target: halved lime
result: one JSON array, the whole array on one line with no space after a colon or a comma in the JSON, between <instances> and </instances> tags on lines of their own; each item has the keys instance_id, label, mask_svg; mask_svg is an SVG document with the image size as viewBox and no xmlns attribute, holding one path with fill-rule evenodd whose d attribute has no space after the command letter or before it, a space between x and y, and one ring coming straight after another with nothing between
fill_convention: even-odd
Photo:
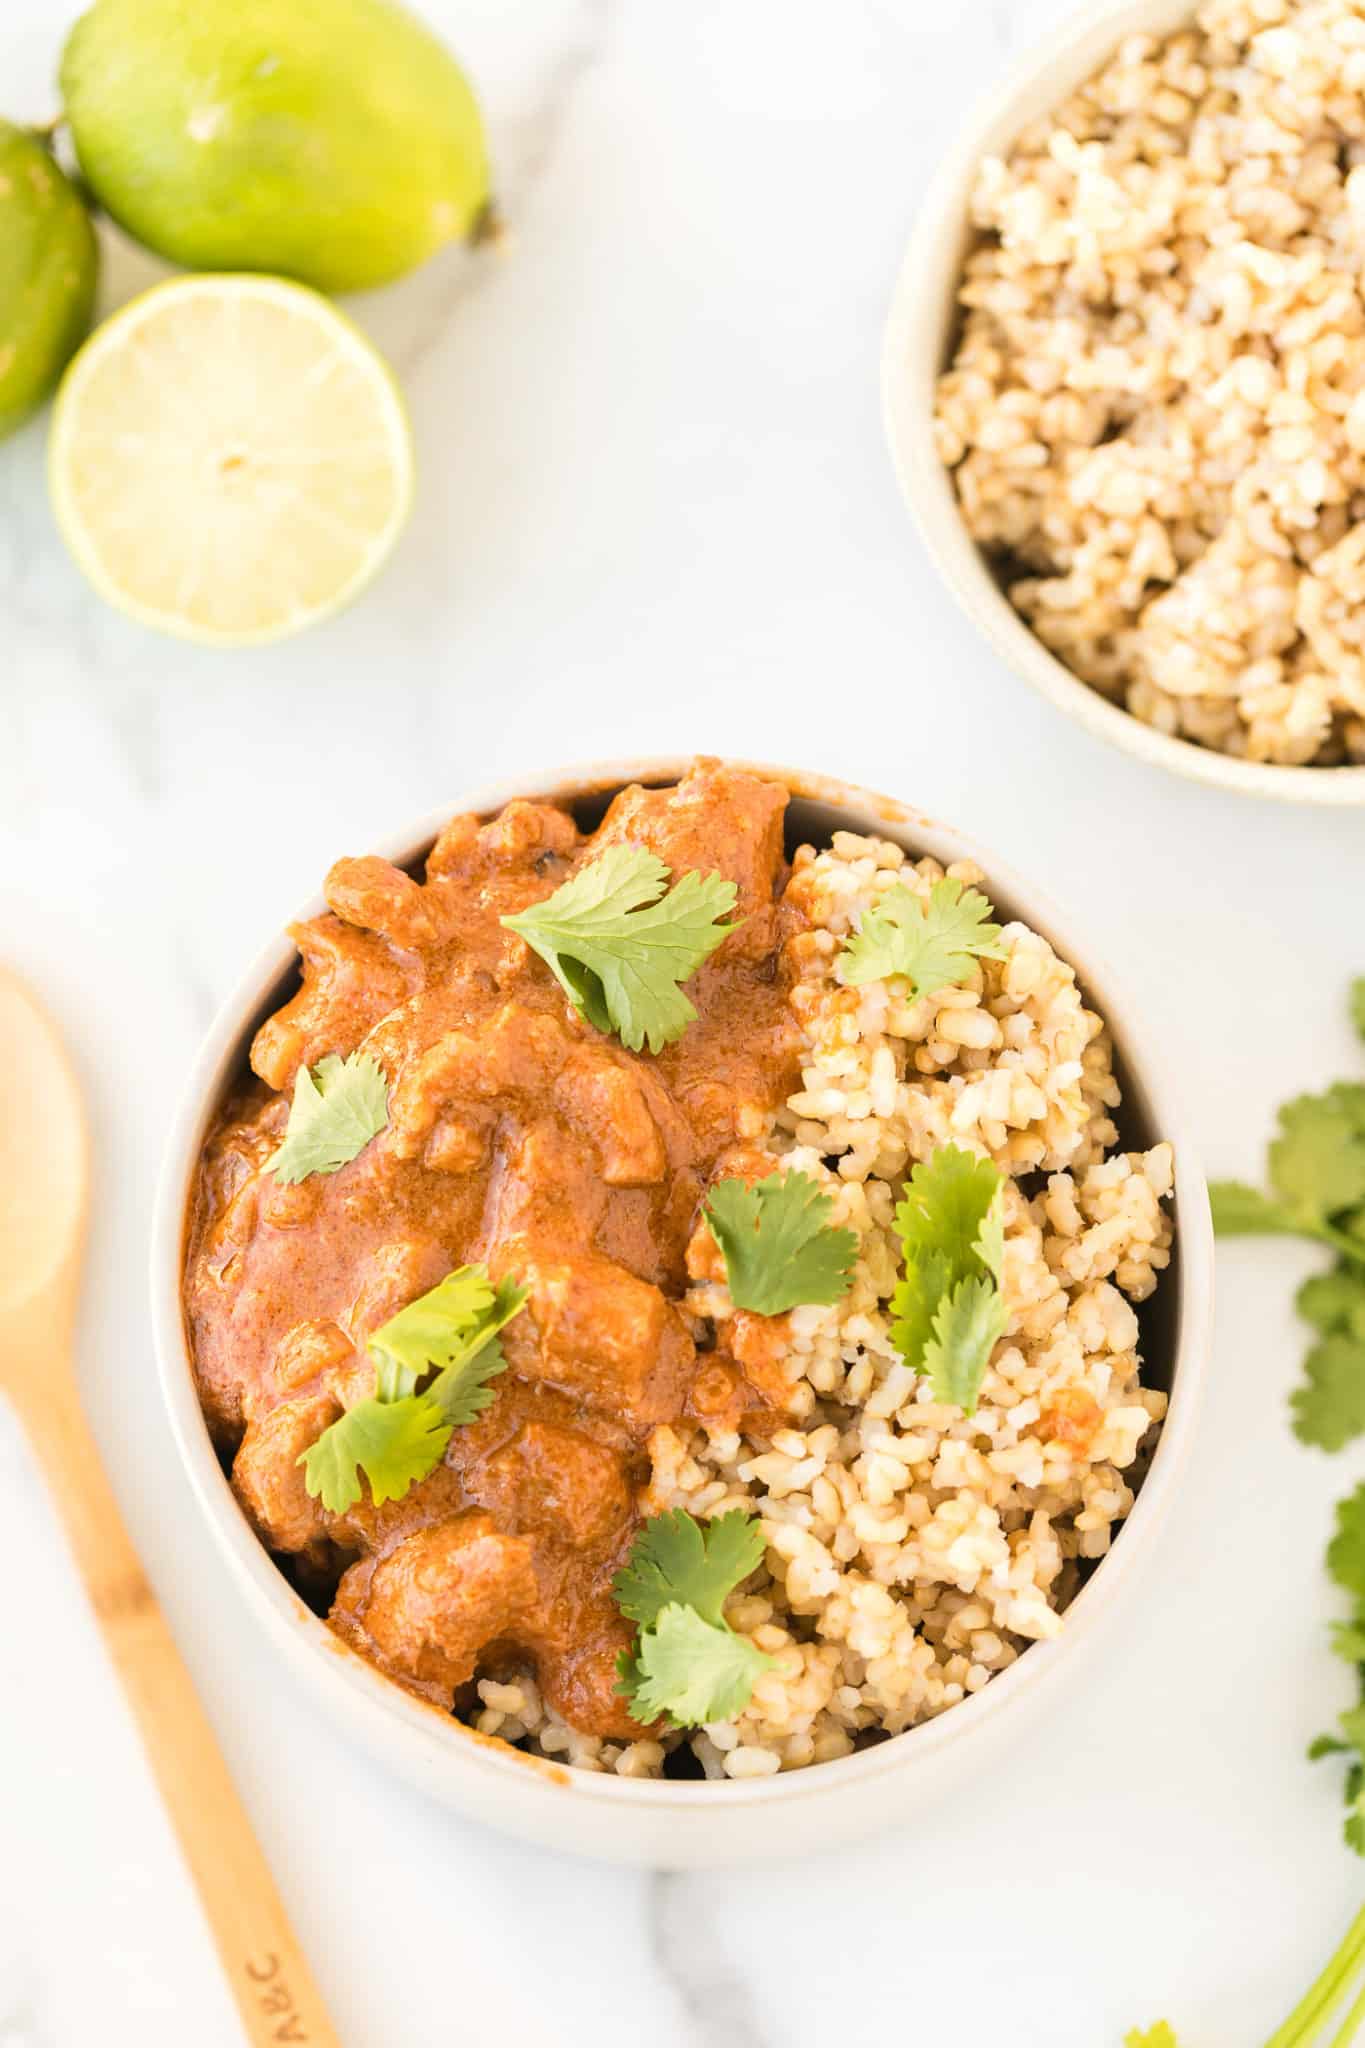
<instances>
[{"instance_id":1,"label":"halved lime","mask_svg":"<svg viewBox=\"0 0 1365 2048\"><path fill-rule=\"evenodd\" d=\"M149 625L202 642L237 644L280 638L338 609L361 590L389 554L408 515L413 487L412 441L403 401L388 366L358 329L321 296L304 287L257 274L176 278L141 295L105 323L74 358L58 390L49 453L50 484L57 522L78 563L108 600Z\"/></svg>"}]
</instances>

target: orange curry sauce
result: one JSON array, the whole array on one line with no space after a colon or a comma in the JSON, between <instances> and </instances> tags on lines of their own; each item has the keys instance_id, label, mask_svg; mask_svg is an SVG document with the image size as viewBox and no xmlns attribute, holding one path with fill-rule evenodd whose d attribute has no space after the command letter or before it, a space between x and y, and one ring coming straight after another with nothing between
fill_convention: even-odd
<instances>
[{"instance_id":1,"label":"orange curry sauce","mask_svg":"<svg viewBox=\"0 0 1365 2048\"><path fill-rule=\"evenodd\" d=\"M757 1344L741 1363L686 1313L687 1257L706 1187L762 1135L797 1076L782 949L799 922L783 904L785 788L706 762L672 789L626 789L587 838L562 807L515 801L492 821L456 817L431 849L422 883L378 858L340 860L326 878L328 913L292 931L303 959L301 988L255 1035L249 1079L214 1122L197 1171L186 1234L185 1309L200 1400L240 1501L262 1539L341 1635L393 1678L444 1707L468 1707L474 1679L531 1665L548 1702L585 1734L626 1737L639 1733L614 1689L616 1658L633 1637L609 1592L638 1526L654 1427L699 1418L728 1427L775 1425L782 1387ZM737 883L742 924L687 985L698 1019L660 1055L632 1054L574 1012L547 967L498 920L547 896L609 843L650 848L673 872L717 872ZM442 1463L400 1501L331 1514L307 1494L299 1457L346 1406L374 1390L367 1336L456 1266L476 1261L530 1286L529 1305L503 1334L508 1366L485 1413L452 1434ZM264 1166L282 1140L298 1066L364 1046L379 1060L390 1086L388 1127L340 1171L283 1187Z\"/></svg>"}]
</instances>

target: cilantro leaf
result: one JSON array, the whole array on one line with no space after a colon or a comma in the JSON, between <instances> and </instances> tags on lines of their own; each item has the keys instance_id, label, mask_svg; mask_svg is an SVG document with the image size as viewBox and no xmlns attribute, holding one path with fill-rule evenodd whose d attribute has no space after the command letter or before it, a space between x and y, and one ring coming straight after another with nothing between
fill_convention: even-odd
<instances>
[{"instance_id":1,"label":"cilantro leaf","mask_svg":"<svg viewBox=\"0 0 1365 2048\"><path fill-rule=\"evenodd\" d=\"M626 1564L612 1582L613 1595L620 1611L643 1628L652 1627L664 1607L674 1603L689 1606L711 1625L722 1626L725 1597L763 1561L764 1545L758 1520L737 1509L704 1524L680 1508L653 1516L638 1532Z\"/></svg>"},{"instance_id":2,"label":"cilantro leaf","mask_svg":"<svg viewBox=\"0 0 1365 2048\"><path fill-rule=\"evenodd\" d=\"M488 1383L507 1369L507 1361L500 1344L495 1336L478 1349L442 1369L425 1391L425 1397L436 1406L446 1421L456 1426L470 1423L492 1403L496 1392Z\"/></svg>"},{"instance_id":3,"label":"cilantro leaf","mask_svg":"<svg viewBox=\"0 0 1365 2048\"><path fill-rule=\"evenodd\" d=\"M1365 1622L1355 1621L1335 1620L1328 1625L1333 1652L1349 1663L1357 1665L1365 1664Z\"/></svg>"},{"instance_id":4,"label":"cilantro leaf","mask_svg":"<svg viewBox=\"0 0 1365 2048\"><path fill-rule=\"evenodd\" d=\"M1324 1336L1339 1334L1349 1335L1365 1341L1365 1276L1340 1261L1336 1266L1327 1272L1311 1276L1302 1283L1294 1300L1298 1313Z\"/></svg>"},{"instance_id":5,"label":"cilantro leaf","mask_svg":"<svg viewBox=\"0 0 1365 2048\"><path fill-rule=\"evenodd\" d=\"M1280 1205L1246 1183L1232 1180L1210 1182L1209 1193L1216 1233L1223 1236L1257 1234L1302 1234L1302 1225Z\"/></svg>"},{"instance_id":6,"label":"cilantro leaf","mask_svg":"<svg viewBox=\"0 0 1365 2048\"><path fill-rule=\"evenodd\" d=\"M301 1457L308 1492L333 1513L345 1513L361 1496L359 1472L366 1473L375 1505L401 1498L439 1464L453 1428L471 1421L494 1399L488 1382L507 1368L497 1334L523 1307L529 1291L509 1278L494 1285L482 1264L455 1269L433 1288L400 1311L371 1335L368 1347L376 1369L376 1394L357 1403L327 1428Z\"/></svg>"},{"instance_id":7,"label":"cilantro leaf","mask_svg":"<svg viewBox=\"0 0 1365 2048\"><path fill-rule=\"evenodd\" d=\"M902 975L909 981L911 997L918 998L965 979L977 958L1006 958L999 925L990 922L992 907L983 894L948 876L934 883L926 899L898 882L862 915L858 931L847 941L841 957L845 982L853 986Z\"/></svg>"},{"instance_id":8,"label":"cilantro leaf","mask_svg":"<svg viewBox=\"0 0 1365 2048\"><path fill-rule=\"evenodd\" d=\"M1316 1761L1326 1757L1345 1756L1352 1758L1343 1783L1345 1809L1342 1833L1347 1846L1358 1855L1365 1856L1365 1702L1338 1717L1345 1739L1332 1734L1319 1735L1308 1747L1308 1761Z\"/></svg>"},{"instance_id":9,"label":"cilantro leaf","mask_svg":"<svg viewBox=\"0 0 1365 2048\"><path fill-rule=\"evenodd\" d=\"M1319 1337L1305 1358L1303 1379L1291 1397L1292 1426L1302 1442L1333 1452L1365 1433L1365 1082L1342 1081L1285 1102L1278 1114L1278 1131L1267 1152L1272 1193L1267 1196L1241 1182L1217 1182L1210 1188L1215 1228L1221 1234L1295 1234L1322 1242L1340 1254L1334 1266L1303 1281L1296 1295L1296 1309ZM1358 1026L1365 1026L1365 980L1351 984L1351 1007Z\"/></svg>"},{"instance_id":10,"label":"cilantro leaf","mask_svg":"<svg viewBox=\"0 0 1365 2048\"><path fill-rule=\"evenodd\" d=\"M452 1432L437 1406L424 1396L410 1396L389 1402L374 1396L361 1401L328 1427L298 1461L304 1465L306 1490L333 1513L343 1513L361 1498L359 1471L365 1472L376 1507L405 1495L412 1484L427 1476L440 1460Z\"/></svg>"},{"instance_id":11,"label":"cilantro leaf","mask_svg":"<svg viewBox=\"0 0 1365 2048\"><path fill-rule=\"evenodd\" d=\"M629 1700L632 1716L645 1727L664 1717L676 1727L691 1727L733 1719L748 1703L758 1679L774 1660L727 1627L709 1624L691 1607L673 1602L660 1610L653 1627L642 1633L635 1654L624 1653L618 1661L618 1694Z\"/></svg>"},{"instance_id":12,"label":"cilantro leaf","mask_svg":"<svg viewBox=\"0 0 1365 2048\"><path fill-rule=\"evenodd\" d=\"M891 1297L892 1320L889 1331L890 1339L905 1362L916 1372L923 1372L925 1355L933 1336L935 1318L940 1304L951 1292L953 1279L951 1263L946 1254L932 1249L913 1260L908 1258L905 1270Z\"/></svg>"},{"instance_id":13,"label":"cilantro leaf","mask_svg":"<svg viewBox=\"0 0 1365 2048\"><path fill-rule=\"evenodd\" d=\"M1349 993L1349 1007L1351 1020L1358 1034L1365 1040L1365 977L1358 977L1351 982Z\"/></svg>"},{"instance_id":14,"label":"cilantro leaf","mask_svg":"<svg viewBox=\"0 0 1365 2048\"><path fill-rule=\"evenodd\" d=\"M328 1053L310 1069L305 1065L298 1068L284 1141L265 1165L281 1184L296 1184L314 1174L332 1174L356 1157L388 1123L387 1080L375 1057L360 1050L343 1058Z\"/></svg>"},{"instance_id":15,"label":"cilantro leaf","mask_svg":"<svg viewBox=\"0 0 1365 2048\"><path fill-rule=\"evenodd\" d=\"M1279 1112L1280 1134L1269 1147L1269 1176L1286 1209L1311 1230L1365 1200L1365 1142L1354 1102L1342 1092L1331 1091L1321 1096L1304 1095L1284 1105Z\"/></svg>"},{"instance_id":16,"label":"cilantro leaf","mask_svg":"<svg viewBox=\"0 0 1365 2048\"><path fill-rule=\"evenodd\" d=\"M1219 1235L1282 1234L1306 1236L1333 1246L1348 1259L1365 1266L1365 1085L1343 1083L1285 1104L1279 1112L1280 1132L1269 1148L1270 1173L1277 1193L1270 1197L1240 1181L1214 1181L1209 1188L1215 1230Z\"/></svg>"},{"instance_id":17,"label":"cilantro leaf","mask_svg":"<svg viewBox=\"0 0 1365 2048\"><path fill-rule=\"evenodd\" d=\"M398 1312L370 1336L367 1344L378 1370L377 1390L381 1398L393 1400L413 1392L423 1377L434 1368L449 1372L464 1366L522 1310L529 1291L508 1279L494 1287L483 1265L466 1265L451 1272L441 1282Z\"/></svg>"},{"instance_id":18,"label":"cilantro leaf","mask_svg":"<svg viewBox=\"0 0 1365 2048\"><path fill-rule=\"evenodd\" d=\"M1339 1081L1332 1084L1322 1092L1320 1099L1331 1111L1352 1125L1359 1134L1365 1133L1365 1082Z\"/></svg>"},{"instance_id":19,"label":"cilantro leaf","mask_svg":"<svg viewBox=\"0 0 1365 2048\"><path fill-rule=\"evenodd\" d=\"M973 1250L975 1256L999 1288L1003 1288L1004 1242L1003 1196L999 1196L990 1203L983 1218Z\"/></svg>"},{"instance_id":20,"label":"cilantro leaf","mask_svg":"<svg viewBox=\"0 0 1365 2048\"><path fill-rule=\"evenodd\" d=\"M954 1145L945 1145L912 1171L895 1214L895 1225L905 1253L905 1270L891 1298L891 1340L912 1369L924 1372L940 1309L969 1279L992 1281L998 1294L1003 1262L1003 1176L991 1162ZM966 1334L960 1323L953 1322L954 1333Z\"/></svg>"},{"instance_id":21,"label":"cilantro leaf","mask_svg":"<svg viewBox=\"0 0 1365 2048\"><path fill-rule=\"evenodd\" d=\"M1337 1334L1326 1338L1309 1352L1304 1363L1304 1380L1291 1397L1294 1432L1302 1442L1335 1452L1365 1431L1365 1343Z\"/></svg>"},{"instance_id":22,"label":"cilantro leaf","mask_svg":"<svg viewBox=\"0 0 1365 2048\"><path fill-rule=\"evenodd\" d=\"M1365 1857L1365 1482L1360 1483L1351 1494L1337 1502L1334 1532L1325 1555L1329 1575L1353 1600L1353 1613L1349 1618L1336 1620L1330 1626L1332 1650L1356 1668L1358 1703L1338 1717L1339 1734L1322 1734L1309 1746L1309 1760L1338 1755L1350 1757L1343 1788L1346 1810L1342 1830L1348 1847Z\"/></svg>"},{"instance_id":23,"label":"cilantro leaf","mask_svg":"<svg viewBox=\"0 0 1365 2048\"><path fill-rule=\"evenodd\" d=\"M1329 1573L1334 1581L1365 1607L1365 1481L1353 1493L1337 1503L1335 1532L1328 1547L1326 1560Z\"/></svg>"},{"instance_id":24,"label":"cilantro leaf","mask_svg":"<svg viewBox=\"0 0 1365 2048\"><path fill-rule=\"evenodd\" d=\"M857 1233L829 1225L834 1202L809 1175L778 1171L751 1187L740 1179L726 1179L714 1185L704 1205L704 1215L723 1254L731 1297L737 1307L765 1315L775 1315L802 1304L835 1304L849 1291L858 1247Z\"/></svg>"},{"instance_id":25,"label":"cilantro leaf","mask_svg":"<svg viewBox=\"0 0 1365 2048\"><path fill-rule=\"evenodd\" d=\"M929 1377L935 1400L959 1406L968 1416L975 1412L980 1386L996 1343L1004 1332L1008 1318L999 1291L988 1277L963 1280L953 1292L942 1300L934 1319L932 1336L924 1351L923 1370Z\"/></svg>"},{"instance_id":26,"label":"cilantro leaf","mask_svg":"<svg viewBox=\"0 0 1365 2048\"><path fill-rule=\"evenodd\" d=\"M1343 1825L1343 1836L1346 1843L1357 1855L1365 1856L1365 1773L1357 1765L1348 1776L1348 1788L1354 1783L1355 1790L1348 1790L1348 1813Z\"/></svg>"},{"instance_id":27,"label":"cilantro leaf","mask_svg":"<svg viewBox=\"0 0 1365 2048\"><path fill-rule=\"evenodd\" d=\"M914 1166L895 1212L895 1226L908 1259L918 1259L930 1250L943 1253L949 1263L949 1287L984 1270L998 1280L1003 1250L1002 1239L993 1228L983 1243L983 1231L1002 1192L1004 1177L990 1160L951 1143L939 1147L928 1161Z\"/></svg>"},{"instance_id":28,"label":"cilantro leaf","mask_svg":"<svg viewBox=\"0 0 1365 2048\"><path fill-rule=\"evenodd\" d=\"M612 845L580 869L546 899L500 922L520 935L553 972L573 1004L599 1031L615 1031L629 1050L638 1051L647 1043L652 1054L680 1037L697 1012L680 989L736 926L719 922L735 909L736 884L716 874L685 873L665 895L670 871L656 855L639 847Z\"/></svg>"}]
</instances>

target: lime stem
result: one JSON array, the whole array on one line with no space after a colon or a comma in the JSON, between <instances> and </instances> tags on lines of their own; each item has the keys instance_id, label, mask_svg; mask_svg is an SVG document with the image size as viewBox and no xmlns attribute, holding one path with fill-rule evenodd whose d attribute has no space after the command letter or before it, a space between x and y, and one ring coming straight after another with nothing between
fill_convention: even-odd
<instances>
[{"instance_id":1,"label":"lime stem","mask_svg":"<svg viewBox=\"0 0 1365 2048\"><path fill-rule=\"evenodd\" d=\"M1318 2023L1330 2013L1365 1954L1365 1907L1353 1921L1339 1948L1300 2002L1265 2044L1266 2048L1306 2048ZM1348 2032L1338 2040L1350 2041ZM1348 2024L1355 2025L1349 2015Z\"/></svg>"},{"instance_id":2,"label":"lime stem","mask_svg":"<svg viewBox=\"0 0 1365 2048\"><path fill-rule=\"evenodd\" d=\"M507 233L506 221L495 200L490 198L473 221L469 231L469 245L476 248L492 245L504 240Z\"/></svg>"}]
</instances>

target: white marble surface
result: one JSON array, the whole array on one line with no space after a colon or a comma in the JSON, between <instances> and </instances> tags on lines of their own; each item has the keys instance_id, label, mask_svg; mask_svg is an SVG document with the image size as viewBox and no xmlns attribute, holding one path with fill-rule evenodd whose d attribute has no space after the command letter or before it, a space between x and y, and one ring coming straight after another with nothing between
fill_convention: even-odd
<instances>
[{"instance_id":1,"label":"white marble surface","mask_svg":"<svg viewBox=\"0 0 1365 2048\"><path fill-rule=\"evenodd\" d=\"M222 657L153 638L100 609L55 540L42 485L42 423L0 450L0 952L30 972L65 1020L88 1084L100 1160L81 1372L116 1483L350 2048L475 2048L517 2038L569 2048L772 2048L948 2038L968 2048L1116 2048L1125 2026L1169 2012L1192 2048L1240 2048L1270 2031L1326 1955L1361 1891L1361 1871L1337 1845L1336 1783L1301 1757L1345 1691L1323 1645L1319 1558L1332 1500L1359 1468L1298 1449L1282 1415L1301 1344L1288 1304L1295 1249L1226 1256L1213 1386L1184 1502L1105 1656L1003 1764L893 1840L763 1874L660 1878L556 1861L460 1824L351 1751L276 1672L199 1524L158 1403L144 1305L147 1214L167 1106L216 999L327 865L478 780L599 754L698 748L791 758L891 789L983 836L1103 937L1189 1087L1206 1158L1220 1171L1253 1170L1274 1102L1358 1061L1338 1009L1345 977L1365 967L1357 910L1365 863L1357 819L1259 809L1160 777L1075 732L1006 675L939 590L898 503L877 420L878 328L918 192L969 100L1064 0L708 0L428 0L484 87L514 242L490 261L452 257L355 309L405 372L423 461L417 517L388 576L347 618L274 651ZM7 2048L227 2048L239 2039L204 1934L33 1474L10 1427L0 1428L0 2039ZM68 0L4 0L0 57L5 112L44 115ZM149 266L114 251L108 296L125 297Z\"/></svg>"}]
</instances>

